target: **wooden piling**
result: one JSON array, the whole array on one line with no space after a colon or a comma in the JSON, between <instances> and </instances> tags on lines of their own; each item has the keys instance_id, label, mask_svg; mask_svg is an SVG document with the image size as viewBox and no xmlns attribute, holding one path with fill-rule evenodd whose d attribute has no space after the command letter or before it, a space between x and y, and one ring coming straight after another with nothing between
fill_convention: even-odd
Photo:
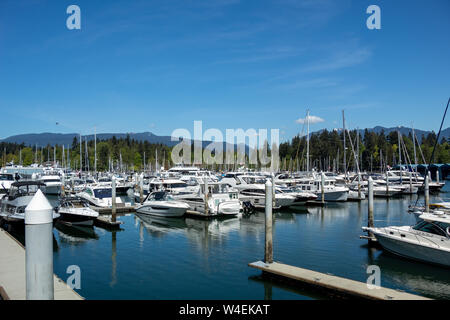
<instances>
[{"instance_id":1,"label":"wooden piling","mask_svg":"<svg viewBox=\"0 0 450 320\"><path fill-rule=\"evenodd\" d=\"M113 177L112 180L112 211L111 222L115 223L116 221L116 184L115 177Z\"/></svg>"},{"instance_id":2,"label":"wooden piling","mask_svg":"<svg viewBox=\"0 0 450 320\"><path fill-rule=\"evenodd\" d=\"M265 195L266 199L265 204L265 259L264 259L266 263L273 263L273 240L272 209L272 198L273 186L270 180L268 180L265 185Z\"/></svg>"}]
</instances>

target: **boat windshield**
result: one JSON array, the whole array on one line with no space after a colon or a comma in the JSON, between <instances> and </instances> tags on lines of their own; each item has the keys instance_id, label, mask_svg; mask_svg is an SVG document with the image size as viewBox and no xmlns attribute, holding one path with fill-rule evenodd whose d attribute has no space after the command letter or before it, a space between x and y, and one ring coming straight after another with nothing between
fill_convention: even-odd
<instances>
[{"instance_id":1,"label":"boat windshield","mask_svg":"<svg viewBox=\"0 0 450 320\"><path fill-rule=\"evenodd\" d=\"M175 199L169 194L165 192L155 192L149 196L149 200L152 201L170 201Z\"/></svg>"},{"instance_id":2,"label":"boat windshield","mask_svg":"<svg viewBox=\"0 0 450 320\"><path fill-rule=\"evenodd\" d=\"M12 174L0 174L0 181L14 181L14 178Z\"/></svg>"},{"instance_id":3,"label":"boat windshield","mask_svg":"<svg viewBox=\"0 0 450 320\"><path fill-rule=\"evenodd\" d=\"M110 188L105 188L101 189L94 189L94 193L95 197L100 199L107 198L111 198L112 196L112 189Z\"/></svg>"},{"instance_id":4,"label":"boat windshield","mask_svg":"<svg viewBox=\"0 0 450 320\"><path fill-rule=\"evenodd\" d=\"M412 228L415 230L420 231L437 235L445 237L447 236L445 231L437 224L425 221L422 221Z\"/></svg>"}]
</instances>

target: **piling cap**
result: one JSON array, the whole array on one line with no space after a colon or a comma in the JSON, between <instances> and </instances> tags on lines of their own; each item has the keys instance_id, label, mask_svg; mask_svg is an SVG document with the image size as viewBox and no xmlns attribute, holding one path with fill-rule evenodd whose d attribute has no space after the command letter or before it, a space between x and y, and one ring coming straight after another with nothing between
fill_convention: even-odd
<instances>
[{"instance_id":1,"label":"piling cap","mask_svg":"<svg viewBox=\"0 0 450 320\"><path fill-rule=\"evenodd\" d=\"M31 225L53 223L53 208L45 196L40 189L39 189L34 196L28 205L25 209L25 224Z\"/></svg>"},{"instance_id":2,"label":"piling cap","mask_svg":"<svg viewBox=\"0 0 450 320\"><path fill-rule=\"evenodd\" d=\"M267 180L265 184L267 186L272 186L272 184L271 179L267 179Z\"/></svg>"}]
</instances>

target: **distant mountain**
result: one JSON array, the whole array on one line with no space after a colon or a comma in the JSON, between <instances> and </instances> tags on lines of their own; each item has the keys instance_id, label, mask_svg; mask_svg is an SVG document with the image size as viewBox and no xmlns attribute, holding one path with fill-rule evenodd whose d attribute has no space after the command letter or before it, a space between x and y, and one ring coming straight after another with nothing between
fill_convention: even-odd
<instances>
[{"instance_id":1,"label":"distant mountain","mask_svg":"<svg viewBox=\"0 0 450 320\"><path fill-rule=\"evenodd\" d=\"M51 146L60 145L71 146L75 136L79 141L79 134L73 133L68 134L52 133L41 133L39 134L22 134L13 136L0 140L0 142L5 142L21 144L23 143L27 146L33 146L37 145L41 147L49 145ZM158 136L150 132L144 132L142 133L101 133L97 134L97 141L111 139L114 135L117 139L126 138L128 134L131 139L138 141L147 141L153 144L161 144L172 147L179 143L180 140L172 141L171 136ZM86 138L89 141L94 140L94 135L81 135L84 142ZM203 141L202 146L205 148L212 143L210 141ZM249 147L245 145L245 152L249 154ZM224 143L223 147L224 153L228 144Z\"/></svg>"},{"instance_id":2,"label":"distant mountain","mask_svg":"<svg viewBox=\"0 0 450 320\"><path fill-rule=\"evenodd\" d=\"M410 133L412 133L412 128L400 126L401 127L396 127L388 128L380 126L377 126L373 128L367 128L368 132L373 132L378 134L384 131L384 134L387 135L392 132L395 132L399 130L401 134L406 136ZM423 136L425 137L433 131L426 131L418 129L414 129L415 134L420 142L421 142ZM440 136L439 140L441 140L444 136L448 141L450 138L450 126L449 128L443 129ZM360 134L363 136L366 129L359 129ZM324 130L320 130L316 132L321 132ZM342 130L340 127L338 130ZM437 132L434 133L437 135Z\"/></svg>"},{"instance_id":3,"label":"distant mountain","mask_svg":"<svg viewBox=\"0 0 450 320\"><path fill-rule=\"evenodd\" d=\"M66 134L54 133L41 133L39 134L23 134L13 136L0 140L0 142L23 143L28 146L33 146L37 145L41 147L49 145L54 146L55 144L62 145L71 146L74 137L79 138L79 134L73 133ZM150 143L158 143L172 147L180 141L172 141L170 136L159 136L149 132L144 132L142 133L101 133L97 134L97 140L102 140L111 139L114 135L117 139L126 138L128 134L131 139L139 141L147 141ZM399 130L404 135L408 135L412 129L405 127L396 127L388 128L380 126L366 129L370 132L380 133L383 129L386 135L393 131ZM415 130L416 135L420 142L423 134L425 136L432 132L418 129ZM450 127L442 130L440 138L444 137L448 140L450 140ZM88 141L94 140L94 135L82 136L83 142L87 137ZM208 146L212 141L203 141L203 147ZM361 134L364 135L364 129L360 129ZM225 142L223 147L225 152L226 145ZM246 146L246 153L248 153L248 146ZM322 130L316 131L321 133Z\"/></svg>"}]
</instances>

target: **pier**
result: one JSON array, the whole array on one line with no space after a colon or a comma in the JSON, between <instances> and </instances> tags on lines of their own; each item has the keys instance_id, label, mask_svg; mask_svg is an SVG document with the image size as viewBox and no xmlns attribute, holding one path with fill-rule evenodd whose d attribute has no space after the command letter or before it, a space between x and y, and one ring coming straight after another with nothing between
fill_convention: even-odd
<instances>
[{"instance_id":1,"label":"pier","mask_svg":"<svg viewBox=\"0 0 450 320\"><path fill-rule=\"evenodd\" d=\"M376 300L430 300L430 299L400 291L381 287L370 289L366 283L339 277L310 270L275 262L267 264L261 261L249 263L250 267L258 269L265 273L284 278L319 291L324 291L329 294L334 294L340 296Z\"/></svg>"},{"instance_id":2,"label":"pier","mask_svg":"<svg viewBox=\"0 0 450 320\"><path fill-rule=\"evenodd\" d=\"M273 258L273 249L272 198L273 186L269 180L266 184L265 230L265 248L264 261L259 261L247 264L250 267L261 270L266 275L270 275L299 284L326 294L342 297L360 298L374 300L430 300L430 299L400 291L381 287L370 288L368 284L361 282L332 275L275 262ZM369 180L369 207L368 211L369 221L369 227L373 222L373 182L371 178ZM373 239L369 235L369 240Z\"/></svg>"},{"instance_id":3,"label":"pier","mask_svg":"<svg viewBox=\"0 0 450 320\"><path fill-rule=\"evenodd\" d=\"M26 300L26 281L25 258L25 248L15 239L4 230L0 228L0 295L2 300ZM54 300L85 300L73 290L63 281L54 274Z\"/></svg>"}]
</instances>

